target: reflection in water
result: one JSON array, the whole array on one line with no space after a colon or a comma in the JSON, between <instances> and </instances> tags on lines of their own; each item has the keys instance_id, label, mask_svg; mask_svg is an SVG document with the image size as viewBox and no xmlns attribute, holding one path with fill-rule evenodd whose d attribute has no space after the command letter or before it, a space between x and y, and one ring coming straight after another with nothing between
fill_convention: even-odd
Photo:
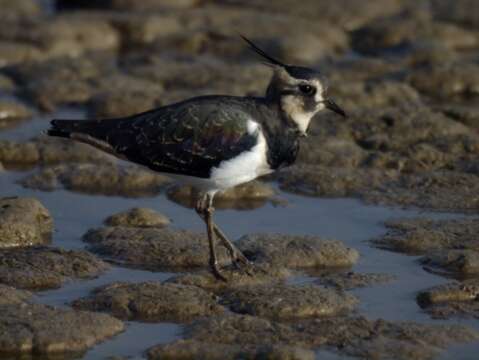
<instances>
[{"instance_id":1,"label":"reflection in water","mask_svg":"<svg viewBox=\"0 0 479 360\"><path fill-rule=\"evenodd\" d=\"M145 350L155 345L172 342L180 338L181 326L177 324L169 323L160 323L156 324L146 323L128 322L126 325L126 330L111 340L98 345L87 352L83 358L87 360L103 359L116 356L120 356L123 358L135 357L139 356L145 352Z\"/></svg>"},{"instance_id":2,"label":"reflection in water","mask_svg":"<svg viewBox=\"0 0 479 360\"><path fill-rule=\"evenodd\" d=\"M214 203L215 209L225 209L248 210L252 210L257 209L263 206L269 201L274 201L271 199L274 195L274 191L270 187L265 184L257 182L252 182L244 185L240 185L232 191L231 189L224 193L218 193L215 197ZM198 191L190 186L180 186L176 185L169 188L167 192L167 198L170 200L190 209L194 209L199 195Z\"/></svg>"}]
</instances>

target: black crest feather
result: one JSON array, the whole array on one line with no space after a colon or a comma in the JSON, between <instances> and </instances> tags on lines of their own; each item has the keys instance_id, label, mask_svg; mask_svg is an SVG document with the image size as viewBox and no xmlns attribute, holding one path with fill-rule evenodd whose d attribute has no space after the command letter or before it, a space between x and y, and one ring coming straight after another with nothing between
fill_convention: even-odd
<instances>
[{"instance_id":1,"label":"black crest feather","mask_svg":"<svg viewBox=\"0 0 479 360\"><path fill-rule=\"evenodd\" d=\"M261 56L267 60L268 60L268 64L276 65L280 66L284 68L288 68L288 65L285 64L269 55L250 40L244 36L240 35L243 40L249 45L251 49Z\"/></svg>"},{"instance_id":2,"label":"black crest feather","mask_svg":"<svg viewBox=\"0 0 479 360\"><path fill-rule=\"evenodd\" d=\"M248 44L253 51L261 56L267 60L266 65L272 65L279 66L286 70L288 74L295 78L300 79L309 79L314 78L318 76L318 71L305 67L289 65L285 64L277 59L269 55L250 40L244 36L240 34L241 38Z\"/></svg>"}]
</instances>

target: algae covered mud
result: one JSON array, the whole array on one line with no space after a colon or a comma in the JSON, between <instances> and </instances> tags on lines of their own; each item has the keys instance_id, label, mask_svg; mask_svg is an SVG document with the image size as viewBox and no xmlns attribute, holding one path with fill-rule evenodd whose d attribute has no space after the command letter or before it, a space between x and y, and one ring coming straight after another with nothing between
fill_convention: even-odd
<instances>
[{"instance_id":1,"label":"algae covered mud","mask_svg":"<svg viewBox=\"0 0 479 360\"><path fill-rule=\"evenodd\" d=\"M479 348L479 255L477 241L479 202L479 7L473 0L304 1L298 6L289 1L134 1L124 0L36 2L0 1L0 293L0 358L68 358L229 359L246 358L311 359L391 358L398 359L475 359ZM253 277L228 267L226 252L220 254L230 283L216 282L207 270L207 244L202 223L191 209L194 189L179 186L170 179L107 156L87 146L41 136L50 118L114 117L127 115L196 95L218 93L241 95L262 93L270 77L269 69L258 63L237 37L239 31L285 61L319 65L335 86L329 90L351 117L343 121L326 112L314 119L296 165L260 182L253 182L217 197L218 222L255 265Z\"/></svg>"}]
</instances>

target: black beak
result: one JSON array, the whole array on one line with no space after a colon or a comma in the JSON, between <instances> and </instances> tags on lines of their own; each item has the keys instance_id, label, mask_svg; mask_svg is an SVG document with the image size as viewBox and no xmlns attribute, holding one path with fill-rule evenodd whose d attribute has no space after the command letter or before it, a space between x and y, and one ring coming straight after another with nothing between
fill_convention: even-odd
<instances>
[{"instance_id":1,"label":"black beak","mask_svg":"<svg viewBox=\"0 0 479 360\"><path fill-rule=\"evenodd\" d=\"M328 99L324 100L325 107L330 110L346 118L347 116L345 112L331 99Z\"/></svg>"}]
</instances>

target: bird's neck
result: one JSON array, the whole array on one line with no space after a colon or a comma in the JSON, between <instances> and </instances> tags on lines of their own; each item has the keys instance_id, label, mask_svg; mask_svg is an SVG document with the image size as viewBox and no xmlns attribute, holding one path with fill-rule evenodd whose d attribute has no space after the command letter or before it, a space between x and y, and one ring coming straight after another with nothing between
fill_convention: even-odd
<instances>
[{"instance_id":1,"label":"bird's neck","mask_svg":"<svg viewBox=\"0 0 479 360\"><path fill-rule=\"evenodd\" d=\"M284 116L279 101L275 101L270 98L266 97L261 99L264 106L262 111L264 111L260 121L262 126L263 131L268 147L267 159L269 164L272 169L277 169L291 164L295 161L299 148L299 138L301 135L296 128L290 125L291 123Z\"/></svg>"},{"instance_id":2,"label":"bird's neck","mask_svg":"<svg viewBox=\"0 0 479 360\"><path fill-rule=\"evenodd\" d=\"M266 94L265 100L269 107L275 111L281 120L283 126L296 133L298 137L305 136L311 120L315 114L314 112L304 112L299 104L294 103L293 98L286 96L282 96L269 87Z\"/></svg>"}]
</instances>

